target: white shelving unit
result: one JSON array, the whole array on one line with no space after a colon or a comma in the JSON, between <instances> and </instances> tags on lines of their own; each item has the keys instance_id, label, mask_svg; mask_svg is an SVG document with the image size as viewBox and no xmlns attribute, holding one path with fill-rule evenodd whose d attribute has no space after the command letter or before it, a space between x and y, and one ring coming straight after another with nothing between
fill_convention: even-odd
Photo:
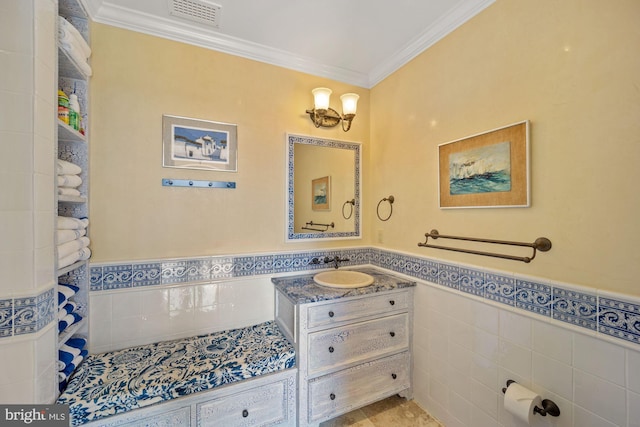
<instances>
[{"instance_id":1,"label":"white shelving unit","mask_svg":"<svg viewBox=\"0 0 640 427\"><path fill-rule=\"evenodd\" d=\"M88 189L89 169L89 138L87 137L89 112L88 105L89 78L77 64L73 57L67 54L65 50L58 47L58 71L57 75L58 87L68 95L75 93L78 97L83 121L84 134L74 129L56 118L57 126L57 158L71 162L81 167L82 184L79 188L81 196L56 195L57 205L57 215L78 218L89 218L89 193ZM58 282L77 286L80 290L69 299L77 304L75 312L83 318L80 322L72 324L58 335L57 350L72 337L89 338L89 291L90 281L89 260L83 260L57 270ZM66 19L81 33L85 40L89 43L89 17L80 0L59 0L58 14Z\"/></svg>"}]
</instances>

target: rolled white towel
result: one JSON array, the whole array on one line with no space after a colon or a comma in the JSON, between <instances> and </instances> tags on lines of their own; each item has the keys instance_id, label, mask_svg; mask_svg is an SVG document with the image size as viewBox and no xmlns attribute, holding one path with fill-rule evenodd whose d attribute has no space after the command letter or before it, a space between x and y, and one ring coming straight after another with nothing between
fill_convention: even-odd
<instances>
[{"instance_id":1,"label":"rolled white towel","mask_svg":"<svg viewBox=\"0 0 640 427\"><path fill-rule=\"evenodd\" d=\"M74 65L78 67L85 76L90 77L92 74L92 70L90 66L77 50L72 48L67 44L60 44L60 46L64 52L66 52L68 57Z\"/></svg>"},{"instance_id":2,"label":"rolled white towel","mask_svg":"<svg viewBox=\"0 0 640 427\"><path fill-rule=\"evenodd\" d=\"M58 261L58 268L63 268L81 260L86 260L90 258L91 252L89 248L85 247L78 251L74 252Z\"/></svg>"},{"instance_id":3,"label":"rolled white towel","mask_svg":"<svg viewBox=\"0 0 640 427\"><path fill-rule=\"evenodd\" d=\"M73 175L65 174L63 175L57 175L57 183L58 187L64 187L75 188L79 187L82 183L82 178L78 175Z\"/></svg>"},{"instance_id":4,"label":"rolled white towel","mask_svg":"<svg viewBox=\"0 0 640 427\"><path fill-rule=\"evenodd\" d=\"M58 260L59 260L71 254L80 250L85 247L86 247L91 243L88 237L83 236L77 239L62 244L57 246Z\"/></svg>"},{"instance_id":5,"label":"rolled white towel","mask_svg":"<svg viewBox=\"0 0 640 427\"><path fill-rule=\"evenodd\" d=\"M69 217L61 216L57 216L57 230L68 230L85 229L88 225L89 222L87 218L78 219L78 218Z\"/></svg>"},{"instance_id":6,"label":"rolled white towel","mask_svg":"<svg viewBox=\"0 0 640 427\"><path fill-rule=\"evenodd\" d=\"M58 245L74 240L86 235L86 229L79 229L75 230L56 230L56 240Z\"/></svg>"},{"instance_id":7,"label":"rolled white towel","mask_svg":"<svg viewBox=\"0 0 640 427\"><path fill-rule=\"evenodd\" d=\"M81 167L71 162L60 159L57 159L57 175L79 175L82 171Z\"/></svg>"},{"instance_id":8,"label":"rolled white towel","mask_svg":"<svg viewBox=\"0 0 640 427\"><path fill-rule=\"evenodd\" d=\"M81 196L81 192L77 189L76 188L58 187L58 195L63 196L74 196L79 197Z\"/></svg>"},{"instance_id":9,"label":"rolled white towel","mask_svg":"<svg viewBox=\"0 0 640 427\"><path fill-rule=\"evenodd\" d=\"M59 39L61 43L73 44L79 48L86 61L91 55L91 48L77 29L63 17L59 16L58 18L59 24Z\"/></svg>"}]
</instances>

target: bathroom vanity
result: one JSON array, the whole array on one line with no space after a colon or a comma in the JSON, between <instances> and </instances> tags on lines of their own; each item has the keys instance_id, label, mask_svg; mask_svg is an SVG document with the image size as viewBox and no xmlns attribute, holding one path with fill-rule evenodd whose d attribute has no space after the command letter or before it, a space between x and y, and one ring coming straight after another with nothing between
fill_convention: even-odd
<instances>
[{"instance_id":1,"label":"bathroom vanity","mask_svg":"<svg viewBox=\"0 0 640 427\"><path fill-rule=\"evenodd\" d=\"M410 398L412 393L411 376L411 353L414 282L370 268L357 270L366 273L374 278L372 285L349 289L322 286L313 281L314 274L276 278L271 279L275 286L275 316L277 324L296 349L298 372L298 408L299 426L315 426L324 421L395 394Z\"/></svg>"}]
</instances>

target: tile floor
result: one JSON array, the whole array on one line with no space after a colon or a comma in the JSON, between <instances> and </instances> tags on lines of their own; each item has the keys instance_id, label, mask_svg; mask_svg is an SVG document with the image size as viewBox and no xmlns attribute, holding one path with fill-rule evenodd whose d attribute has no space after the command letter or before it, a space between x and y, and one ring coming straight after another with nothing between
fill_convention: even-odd
<instances>
[{"instance_id":1,"label":"tile floor","mask_svg":"<svg viewBox=\"0 0 640 427\"><path fill-rule=\"evenodd\" d=\"M413 401L409 401L396 395L381 401L353 411L333 419L320 424L320 427L432 427L445 427L422 409Z\"/></svg>"}]
</instances>

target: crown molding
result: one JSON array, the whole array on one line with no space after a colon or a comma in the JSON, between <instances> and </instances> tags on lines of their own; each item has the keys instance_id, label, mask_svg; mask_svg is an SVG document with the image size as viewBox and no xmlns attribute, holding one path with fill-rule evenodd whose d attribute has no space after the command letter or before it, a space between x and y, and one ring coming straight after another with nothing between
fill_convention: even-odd
<instances>
[{"instance_id":1,"label":"crown molding","mask_svg":"<svg viewBox=\"0 0 640 427\"><path fill-rule=\"evenodd\" d=\"M463 24L470 19L495 2L495 0L465 0L460 2L457 6L444 16L426 29L422 34L408 44L387 60L374 68L369 75L369 87L371 88L393 73Z\"/></svg>"},{"instance_id":2,"label":"crown molding","mask_svg":"<svg viewBox=\"0 0 640 427\"><path fill-rule=\"evenodd\" d=\"M307 57L296 56L288 52L226 35L199 27L195 30L192 24L156 16L106 2L103 2L92 19L97 22L121 28L197 46L286 68L347 83L361 87L368 88L368 75L337 67L326 65Z\"/></svg>"},{"instance_id":3,"label":"crown molding","mask_svg":"<svg viewBox=\"0 0 640 427\"><path fill-rule=\"evenodd\" d=\"M197 46L326 78L369 89L377 84L480 12L492 4L496 0L463 0L452 10L428 28L419 36L387 60L375 67L368 74L320 63L308 57L304 57L256 43L229 36L201 27L194 29L193 25L179 20L160 17L113 4L107 1L95 0L79 0L84 4L92 19L96 22Z\"/></svg>"}]
</instances>

